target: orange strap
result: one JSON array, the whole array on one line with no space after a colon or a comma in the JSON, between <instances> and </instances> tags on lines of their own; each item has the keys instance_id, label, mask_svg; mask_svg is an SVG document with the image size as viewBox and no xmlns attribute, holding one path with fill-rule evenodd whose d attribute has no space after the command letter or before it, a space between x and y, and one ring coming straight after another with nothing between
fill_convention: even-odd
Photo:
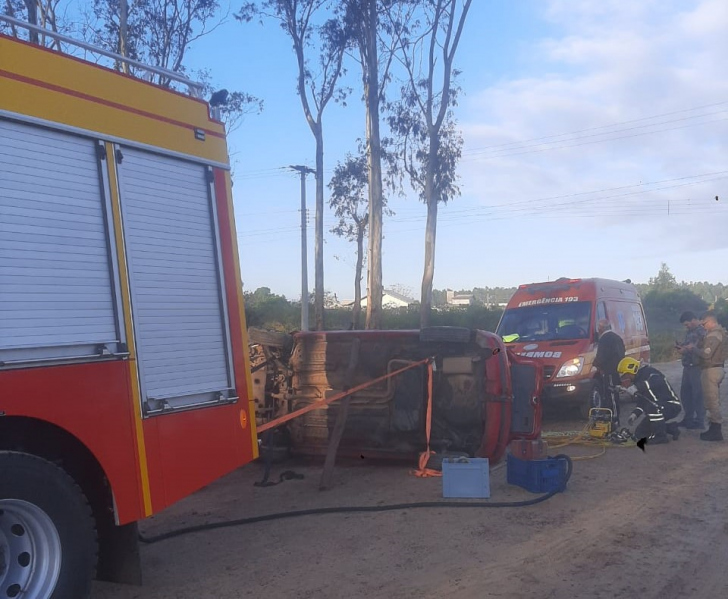
<instances>
[{"instance_id":1,"label":"orange strap","mask_svg":"<svg viewBox=\"0 0 728 599\"><path fill-rule=\"evenodd\" d=\"M427 358L408 365L402 368L352 388L344 392L339 393L330 397L316 401L304 407L257 427L257 433L259 434L283 424L303 414L326 406L333 402L360 391L377 383L399 374L403 372L421 365L427 363L428 367L429 392L428 403L427 430L428 448L429 450L430 422L432 387L432 358Z\"/></svg>"},{"instance_id":2,"label":"orange strap","mask_svg":"<svg viewBox=\"0 0 728 599\"><path fill-rule=\"evenodd\" d=\"M430 469L426 467L430 457L436 453L430 450L431 425L432 415L433 391L433 374L434 370L432 361L428 361L428 394L426 416L426 451L419 454L419 458L418 469L410 472L417 477L433 477L442 476L441 471Z\"/></svg>"}]
</instances>

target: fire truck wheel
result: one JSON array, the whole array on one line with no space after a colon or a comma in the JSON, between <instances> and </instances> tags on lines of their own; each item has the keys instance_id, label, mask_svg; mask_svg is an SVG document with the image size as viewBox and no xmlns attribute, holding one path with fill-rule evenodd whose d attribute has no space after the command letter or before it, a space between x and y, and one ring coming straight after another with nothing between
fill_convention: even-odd
<instances>
[{"instance_id":1,"label":"fire truck wheel","mask_svg":"<svg viewBox=\"0 0 728 599\"><path fill-rule=\"evenodd\" d=\"M2 451L0 455L0 597L22 597L30 599L61 599L66 598L83 599L89 597L91 581L94 577L98 551L95 525L90 507L81 490L67 473L55 464L35 456L18 452Z\"/></svg>"}]
</instances>

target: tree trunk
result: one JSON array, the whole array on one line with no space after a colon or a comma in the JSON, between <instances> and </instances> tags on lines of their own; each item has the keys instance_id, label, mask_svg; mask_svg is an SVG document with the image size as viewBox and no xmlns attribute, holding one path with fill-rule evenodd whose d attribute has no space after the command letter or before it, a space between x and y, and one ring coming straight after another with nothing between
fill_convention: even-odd
<instances>
[{"instance_id":1,"label":"tree trunk","mask_svg":"<svg viewBox=\"0 0 728 599\"><path fill-rule=\"evenodd\" d=\"M427 216L425 236L425 260L421 291L421 303L420 324L421 328L429 326L431 313L432 299L432 290L434 275L437 218L439 197L435 189L434 173L436 169L439 146L436 135L431 137L427 169L425 177L425 199L427 207Z\"/></svg>"},{"instance_id":2,"label":"tree trunk","mask_svg":"<svg viewBox=\"0 0 728 599\"><path fill-rule=\"evenodd\" d=\"M355 295L352 320L353 321L352 328L356 330L360 329L361 311L361 283L363 264L363 245L365 226L364 222L357 224L357 258L355 274Z\"/></svg>"},{"instance_id":3,"label":"tree trunk","mask_svg":"<svg viewBox=\"0 0 728 599\"><path fill-rule=\"evenodd\" d=\"M127 44L128 38L128 0L120 0L120 12L119 19L120 17L119 38L119 54L125 57L128 57L128 48ZM120 66L122 72L129 74L129 64L123 61Z\"/></svg>"},{"instance_id":4,"label":"tree trunk","mask_svg":"<svg viewBox=\"0 0 728 599\"><path fill-rule=\"evenodd\" d=\"M383 198L381 160L381 147L379 115L379 83L377 43L378 20L376 0L368 0L366 17L368 21L366 62L367 79L365 83L368 143L369 181L369 209L368 280L366 329L378 329L381 325L382 295L382 210Z\"/></svg>"},{"instance_id":5,"label":"tree trunk","mask_svg":"<svg viewBox=\"0 0 728 599\"><path fill-rule=\"evenodd\" d=\"M316 326L316 330L324 330L324 274L323 251L323 222L324 200L324 142L320 119L318 129L315 133L316 145L316 203L315 226L315 286L314 303Z\"/></svg>"},{"instance_id":6,"label":"tree trunk","mask_svg":"<svg viewBox=\"0 0 728 599\"><path fill-rule=\"evenodd\" d=\"M25 0L25 4L27 9L28 17L28 22L33 25L38 26L38 17L36 0ZM39 44L39 34L35 31L29 30L29 41L34 44Z\"/></svg>"},{"instance_id":7,"label":"tree trunk","mask_svg":"<svg viewBox=\"0 0 728 599\"><path fill-rule=\"evenodd\" d=\"M436 236L438 205L437 201L429 201L428 206L425 239L425 262L421 293L421 303L420 326L422 328L429 326L432 301L432 288L434 276Z\"/></svg>"}]
</instances>

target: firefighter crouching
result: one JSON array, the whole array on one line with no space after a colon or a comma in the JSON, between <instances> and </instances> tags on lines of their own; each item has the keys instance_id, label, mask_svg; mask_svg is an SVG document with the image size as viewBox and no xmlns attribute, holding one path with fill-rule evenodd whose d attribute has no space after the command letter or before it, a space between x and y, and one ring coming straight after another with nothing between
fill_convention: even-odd
<instances>
[{"instance_id":1,"label":"firefighter crouching","mask_svg":"<svg viewBox=\"0 0 728 599\"><path fill-rule=\"evenodd\" d=\"M678 439L680 432L675 420L682 410L680 401L663 374L655 368L646 364L642 364L634 358L625 357L618 364L617 371L621 376L622 386L625 391L635 398L636 406L630 415L628 421L628 426L632 427L640 416L644 416L635 429L634 436L638 439L646 437L651 444L669 443L668 434L672 436L674 441Z\"/></svg>"}]
</instances>

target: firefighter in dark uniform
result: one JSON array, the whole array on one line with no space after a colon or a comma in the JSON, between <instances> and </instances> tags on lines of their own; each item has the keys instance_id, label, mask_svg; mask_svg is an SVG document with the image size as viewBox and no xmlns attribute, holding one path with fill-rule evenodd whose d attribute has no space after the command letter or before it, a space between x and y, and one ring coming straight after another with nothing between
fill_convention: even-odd
<instances>
[{"instance_id":1,"label":"firefighter in dark uniform","mask_svg":"<svg viewBox=\"0 0 728 599\"><path fill-rule=\"evenodd\" d=\"M651 444L669 443L668 434L676 441L679 436L679 429L675 420L682 410L680 401L663 374L655 368L648 365L642 365L637 359L626 357L619 362L617 369L626 392L633 396L636 402L636 406L629 417L628 423L631 427L640 416L645 415L633 434L637 438L647 438Z\"/></svg>"},{"instance_id":2,"label":"firefighter in dark uniform","mask_svg":"<svg viewBox=\"0 0 728 599\"><path fill-rule=\"evenodd\" d=\"M602 407L612 409L612 419L613 429L617 430L619 426L619 397L617 389L620 383L617 367L621 359L625 358L625 346L623 340L616 332L612 331L610 323L605 319L598 321L597 330L599 335L597 349L593 364L601 374L602 383Z\"/></svg>"}]
</instances>

